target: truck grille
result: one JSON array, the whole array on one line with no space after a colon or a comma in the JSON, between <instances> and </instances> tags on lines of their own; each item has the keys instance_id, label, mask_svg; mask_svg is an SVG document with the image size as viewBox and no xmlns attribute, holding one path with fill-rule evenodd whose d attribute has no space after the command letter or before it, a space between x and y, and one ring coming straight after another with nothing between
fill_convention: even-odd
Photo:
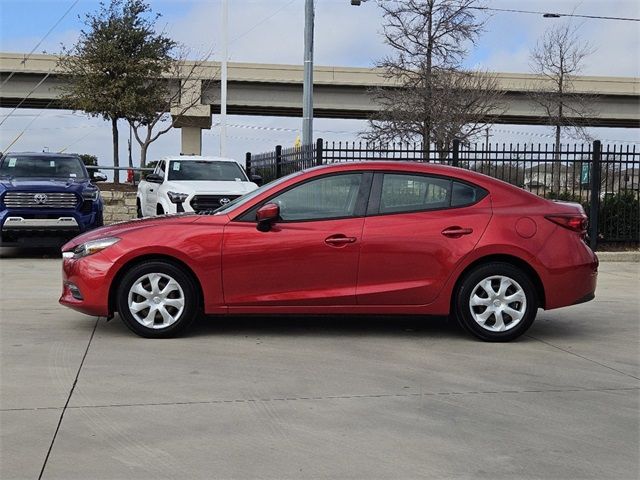
<instances>
[{"instance_id":1,"label":"truck grille","mask_svg":"<svg viewBox=\"0 0 640 480\"><path fill-rule=\"evenodd\" d=\"M72 193L62 192L58 193L20 192L7 192L4 196L3 201L6 207L13 208L60 208L67 209L76 208L78 204L78 197Z\"/></svg>"},{"instance_id":2,"label":"truck grille","mask_svg":"<svg viewBox=\"0 0 640 480\"><path fill-rule=\"evenodd\" d=\"M216 209L222 206L239 197L239 195L195 195L190 202L192 209L197 212L207 210L211 210Z\"/></svg>"}]
</instances>

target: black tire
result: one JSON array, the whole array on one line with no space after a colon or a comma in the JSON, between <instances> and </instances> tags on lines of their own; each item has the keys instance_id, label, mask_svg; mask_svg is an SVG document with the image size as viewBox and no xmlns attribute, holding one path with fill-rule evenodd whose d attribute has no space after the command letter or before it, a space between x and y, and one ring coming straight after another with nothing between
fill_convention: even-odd
<instances>
[{"instance_id":1,"label":"black tire","mask_svg":"<svg viewBox=\"0 0 640 480\"><path fill-rule=\"evenodd\" d=\"M165 213L163 208L161 204L157 204L156 211L156 215L164 215Z\"/></svg>"},{"instance_id":2,"label":"black tire","mask_svg":"<svg viewBox=\"0 0 640 480\"><path fill-rule=\"evenodd\" d=\"M459 323L468 331L481 340L493 342L504 342L516 339L527 331L536 317L538 306L538 300L535 287L527 274L512 264L500 262L493 262L478 266L469 272L461 279L453 300L454 313ZM508 302L501 299L495 289L500 290L501 278L505 278L505 285L511 283L501 298L506 295L508 299L525 297L526 301L516 301ZM489 280L490 288L495 291L487 295L485 288L479 284ZM476 298L473 302L486 301L489 305L471 305L472 295L477 296L482 300ZM502 321L501 325L497 317L491 310L509 308L507 312L501 311L497 314ZM482 317L488 313L488 320L481 326ZM520 314L518 320L518 315L510 316L509 310ZM504 331L492 331L502 327L504 324ZM494 293L498 296L495 300L491 301Z\"/></svg>"},{"instance_id":3,"label":"black tire","mask_svg":"<svg viewBox=\"0 0 640 480\"><path fill-rule=\"evenodd\" d=\"M137 218L143 218L142 210L140 201L138 198L136 201L136 210Z\"/></svg>"},{"instance_id":4,"label":"black tire","mask_svg":"<svg viewBox=\"0 0 640 480\"><path fill-rule=\"evenodd\" d=\"M95 227L98 228L98 227L102 227L104 224L103 214L103 210L100 210L96 217Z\"/></svg>"},{"instance_id":5,"label":"black tire","mask_svg":"<svg viewBox=\"0 0 640 480\"><path fill-rule=\"evenodd\" d=\"M124 274L117 291L116 304L121 318L127 327L135 333L145 338L165 338L177 336L190 326L199 314L199 299L198 290L191 277L181 268L171 263L163 261L149 261L134 266ZM162 302L162 307L171 317L175 317L173 323L164 322L162 313L159 309L152 313L152 309L160 306L153 302L159 297L152 298L153 292L147 289L149 297L144 297L135 293L131 292L132 287L139 283L141 279L154 274L166 279L168 277L177 283L182 292L175 288L164 301L181 299L183 303L182 311L172 305L166 306ZM147 309L140 310L137 317L129 307L129 296L130 292L134 302L147 302L153 305ZM141 318L152 314L155 319L153 323L154 327L143 325ZM164 283L161 279L157 284L160 289L167 286L168 282ZM154 289L149 282L149 289ZM163 328L162 323L168 323Z\"/></svg>"}]
</instances>

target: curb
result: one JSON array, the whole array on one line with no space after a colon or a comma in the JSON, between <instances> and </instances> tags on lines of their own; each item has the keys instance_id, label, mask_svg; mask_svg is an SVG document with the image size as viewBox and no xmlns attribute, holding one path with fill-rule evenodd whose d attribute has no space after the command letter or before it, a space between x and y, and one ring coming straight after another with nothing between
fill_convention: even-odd
<instances>
[{"instance_id":1,"label":"curb","mask_svg":"<svg viewBox=\"0 0 640 480\"><path fill-rule=\"evenodd\" d=\"M640 262L640 251L614 252L600 252L596 251L596 254L600 262Z\"/></svg>"}]
</instances>

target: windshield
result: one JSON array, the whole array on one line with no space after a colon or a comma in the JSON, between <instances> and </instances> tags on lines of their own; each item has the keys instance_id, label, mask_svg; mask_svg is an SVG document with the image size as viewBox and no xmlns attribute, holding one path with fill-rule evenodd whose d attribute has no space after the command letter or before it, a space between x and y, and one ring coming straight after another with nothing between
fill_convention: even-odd
<instances>
[{"instance_id":1,"label":"windshield","mask_svg":"<svg viewBox=\"0 0 640 480\"><path fill-rule=\"evenodd\" d=\"M216 161L204 161L190 160L186 161L176 160L172 160L169 166L168 180L207 181L248 181L243 169L236 162Z\"/></svg>"},{"instance_id":2,"label":"windshield","mask_svg":"<svg viewBox=\"0 0 640 480\"><path fill-rule=\"evenodd\" d=\"M59 157L53 156L42 156L12 155L10 154L2 158L0 165L0 176L23 177L58 178L71 178L86 179L87 175L86 171L80 159L76 157L63 156Z\"/></svg>"},{"instance_id":3,"label":"windshield","mask_svg":"<svg viewBox=\"0 0 640 480\"><path fill-rule=\"evenodd\" d=\"M249 201L266 191L282 183L291 178L299 175L303 173L303 170L298 172L295 172L286 176L266 184L251 192L246 194L215 210L214 214L228 213L235 209L240 207Z\"/></svg>"}]
</instances>

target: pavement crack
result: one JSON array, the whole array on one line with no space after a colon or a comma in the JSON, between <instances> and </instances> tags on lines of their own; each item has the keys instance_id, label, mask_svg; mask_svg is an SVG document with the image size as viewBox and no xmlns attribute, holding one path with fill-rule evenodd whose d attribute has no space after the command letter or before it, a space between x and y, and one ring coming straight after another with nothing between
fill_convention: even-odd
<instances>
[{"instance_id":1,"label":"pavement crack","mask_svg":"<svg viewBox=\"0 0 640 480\"><path fill-rule=\"evenodd\" d=\"M547 345L551 347L561 351L577 357L613 371L636 380L640 380L640 378L628 373L622 371L610 366L592 359L553 344L549 342L533 336L526 334L525 336L532 339Z\"/></svg>"},{"instance_id":2,"label":"pavement crack","mask_svg":"<svg viewBox=\"0 0 640 480\"><path fill-rule=\"evenodd\" d=\"M208 405L259 402L265 403L274 402L318 401L327 400L346 400L391 398L430 397L453 395L459 396L478 395L488 395L546 393L560 393L640 391L640 387L592 388L572 388L534 389L483 391L454 391L411 393L400 393L336 395L308 397L283 397L209 400L193 401L121 403L88 405L77 405L71 406L65 405L64 409L122 408L127 407L146 407L179 406ZM5 412L10 411L58 410L63 407L37 407L35 408L24 408L0 409Z\"/></svg>"},{"instance_id":3,"label":"pavement crack","mask_svg":"<svg viewBox=\"0 0 640 480\"><path fill-rule=\"evenodd\" d=\"M72 385L65 404L62 410L54 433L45 458L39 475L38 480L42 479L47 464L58 433L66 411L69 407L70 400L73 394L90 347L95 334L100 317L98 317L95 323L82 358Z\"/></svg>"}]
</instances>

